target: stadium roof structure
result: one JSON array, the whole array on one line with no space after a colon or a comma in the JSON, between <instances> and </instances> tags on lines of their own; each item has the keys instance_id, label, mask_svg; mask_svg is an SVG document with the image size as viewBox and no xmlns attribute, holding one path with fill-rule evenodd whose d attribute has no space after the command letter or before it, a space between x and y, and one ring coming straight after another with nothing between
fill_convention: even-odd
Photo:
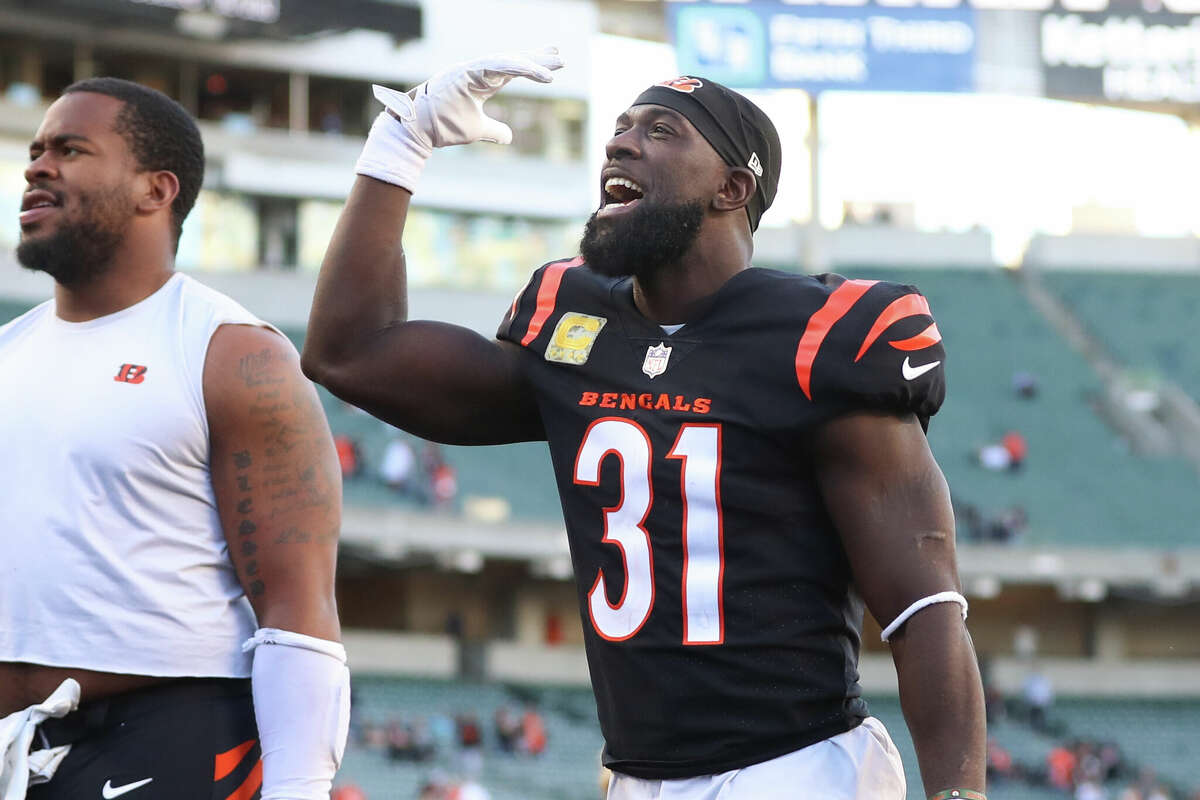
<instances>
[{"instance_id":1,"label":"stadium roof structure","mask_svg":"<svg viewBox=\"0 0 1200 800\"><path fill-rule=\"evenodd\" d=\"M288 40L357 29L373 30L391 34L399 43L420 37L422 32L422 10L414 0L339 0L335 4L324 0L0 0L0 9L9 8L53 17L58 20L109 27L139 28L148 31L179 34L208 40L226 40L244 38Z\"/></svg>"}]
</instances>

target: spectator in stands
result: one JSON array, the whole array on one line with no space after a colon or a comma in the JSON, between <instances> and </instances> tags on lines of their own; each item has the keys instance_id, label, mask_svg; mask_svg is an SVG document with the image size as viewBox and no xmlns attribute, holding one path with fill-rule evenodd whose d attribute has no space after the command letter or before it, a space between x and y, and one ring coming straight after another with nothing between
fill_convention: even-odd
<instances>
[{"instance_id":1,"label":"spectator in stands","mask_svg":"<svg viewBox=\"0 0 1200 800\"><path fill-rule=\"evenodd\" d=\"M958 530L963 532L969 541L981 541L984 536L984 524L983 515L978 506L972 503L968 503L960 507L962 511L957 514L958 524ZM956 510L959 505L955 504Z\"/></svg>"},{"instance_id":2,"label":"spectator in stands","mask_svg":"<svg viewBox=\"0 0 1200 800\"><path fill-rule=\"evenodd\" d=\"M472 779L466 779L457 786L452 788L448 794L448 800L490 800L490 794L482 785Z\"/></svg>"},{"instance_id":3,"label":"spectator in stands","mask_svg":"<svg viewBox=\"0 0 1200 800\"><path fill-rule=\"evenodd\" d=\"M1015 395L1019 398L1029 400L1035 398L1038 392L1038 383L1036 377L1031 373L1024 371L1018 371L1013 374L1012 381L1012 387Z\"/></svg>"},{"instance_id":4,"label":"spectator in stands","mask_svg":"<svg viewBox=\"0 0 1200 800\"><path fill-rule=\"evenodd\" d=\"M1051 786L1064 791L1069 791L1073 787L1077 760L1073 748L1064 744L1059 744L1052 749L1047 756L1046 764L1047 768L1047 781Z\"/></svg>"},{"instance_id":5,"label":"spectator in stands","mask_svg":"<svg viewBox=\"0 0 1200 800\"><path fill-rule=\"evenodd\" d=\"M322 133L329 134L341 134L344 127L342 117L335 103L324 103L319 121L319 128Z\"/></svg>"},{"instance_id":6,"label":"spectator in stands","mask_svg":"<svg viewBox=\"0 0 1200 800\"><path fill-rule=\"evenodd\" d=\"M990 471L1007 471L1011 466L1011 455L1002 443L992 442L981 446L977 452L977 458L979 465Z\"/></svg>"},{"instance_id":7,"label":"spectator in stands","mask_svg":"<svg viewBox=\"0 0 1200 800\"><path fill-rule=\"evenodd\" d=\"M988 521L986 525L986 538L994 542L1005 543L1018 539L1028 532L1028 517L1024 508L1018 505L1010 507Z\"/></svg>"},{"instance_id":8,"label":"spectator in stands","mask_svg":"<svg viewBox=\"0 0 1200 800\"><path fill-rule=\"evenodd\" d=\"M1024 436L1017 431L1012 430L1005 433L999 441L990 442L983 445L976 451L976 457L980 466L991 471L1017 471L1022 467L1026 459L1028 451L1028 443Z\"/></svg>"},{"instance_id":9,"label":"spectator in stands","mask_svg":"<svg viewBox=\"0 0 1200 800\"><path fill-rule=\"evenodd\" d=\"M435 468L430 477L432 492L433 507L437 510L448 510L452 508L457 492L457 482L456 471L453 466L443 462Z\"/></svg>"},{"instance_id":10,"label":"spectator in stands","mask_svg":"<svg viewBox=\"0 0 1200 800\"><path fill-rule=\"evenodd\" d=\"M425 494L426 500L436 508L442 510L450 508L457 493L457 484L456 469L446 461L440 445L433 442L425 442L421 456L421 469L426 485Z\"/></svg>"},{"instance_id":11,"label":"spectator in stands","mask_svg":"<svg viewBox=\"0 0 1200 800\"><path fill-rule=\"evenodd\" d=\"M545 619L545 631L544 636L545 644L549 646L557 646L562 644L565 640L565 632L562 617L558 614L553 612L548 614Z\"/></svg>"},{"instance_id":12,"label":"spectator in stands","mask_svg":"<svg viewBox=\"0 0 1200 800\"><path fill-rule=\"evenodd\" d=\"M432 760L436 754L436 744L429 725L424 718L419 718L410 725L412 736L412 756L415 761L424 762Z\"/></svg>"},{"instance_id":13,"label":"spectator in stands","mask_svg":"<svg viewBox=\"0 0 1200 800\"><path fill-rule=\"evenodd\" d=\"M367 796L357 785L350 783L334 789L329 800L367 800Z\"/></svg>"},{"instance_id":14,"label":"spectator in stands","mask_svg":"<svg viewBox=\"0 0 1200 800\"><path fill-rule=\"evenodd\" d=\"M1107 795L1102 786L1104 778L1102 765L1098 753L1098 745L1090 741L1082 741L1077 744L1076 750L1077 764L1075 774L1076 785L1075 800L1106 800Z\"/></svg>"},{"instance_id":15,"label":"spectator in stands","mask_svg":"<svg viewBox=\"0 0 1200 800\"><path fill-rule=\"evenodd\" d=\"M540 756L545 750L548 739L544 721L534 704L528 703L521 721L521 750L524 754L532 756Z\"/></svg>"},{"instance_id":16,"label":"spectator in stands","mask_svg":"<svg viewBox=\"0 0 1200 800\"><path fill-rule=\"evenodd\" d=\"M446 776L439 770L434 770L420 787L417 800L450 800L450 783Z\"/></svg>"},{"instance_id":17,"label":"spectator in stands","mask_svg":"<svg viewBox=\"0 0 1200 800\"><path fill-rule=\"evenodd\" d=\"M429 725L430 732L435 748L445 751L451 750L456 743L457 735L456 722L450 715L443 713L433 713L430 718Z\"/></svg>"},{"instance_id":18,"label":"spectator in stands","mask_svg":"<svg viewBox=\"0 0 1200 800\"><path fill-rule=\"evenodd\" d=\"M458 715L456 719L459 739L461 768L465 775L476 775L481 772L483 763L482 748L482 732L477 718L474 714L464 713Z\"/></svg>"},{"instance_id":19,"label":"spectator in stands","mask_svg":"<svg viewBox=\"0 0 1200 800\"><path fill-rule=\"evenodd\" d=\"M1001 444L1007 452L1009 457L1009 469L1015 471L1020 469L1024 465L1028 450L1028 445L1024 436L1017 431L1011 429L1001 438Z\"/></svg>"},{"instance_id":20,"label":"spectator in stands","mask_svg":"<svg viewBox=\"0 0 1200 800\"><path fill-rule=\"evenodd\" d=\"M1047 714L1054 701L1054 691L1052 683L1046 675L1035 665L1025 679L1023 686L1023 694L1028 708L1030 723L1037 730L1044 732L1048 730Z\"/></svg>"},{"instance_id":21,"label":"spectator in stands","mask_svg":"<svg viewBox=\"0 0 1200 800\"><path fill-rule=\"evenodd\" d=\"M498 746L501 752L512 754L516 751L521 734L521 724L516 716L508 706L500 706L496 710L494 717L495 732Z\"/></svg>"},{"instance_id":22,"label":"spectator in stands","mask_svg":"<svg viewBox=\"0 0 1200 800\"><path fill-rule=\"evenodd\" d=\"M1101 764L1103 779L1107 781L1116 779L1123 770L1123 759L1119 748L1115 742L1104 742L1099 745L1098 754Z\"/></svg>"},{"instance_id":23,"label":"spectator in stands","mask_svg":"<svg viewBox=\"0 0 1200 800\"><path fill-rule=\"evenodd\" d=\"M1011 753L1002 746L993 737L988 737L987 744L987 779L990 784L996 781L1008 780L1016 776L1014 761Z\"/></svg>"},{"instance_id":24,"label":"spectator in stands","mask_svg":"<svg viewBox=\"0 0 1200 800\"><path fill-rule=\"evenodd\" d=\"M382 461L379 468L379 475L383 483L397 493L406 494L414 491L414 483L416 462L412 447L404 437L396 436L389 441L385 449Z\"/></svg>"},{"instance_id":25,"label":"spectator in stands","mask_svg":"<svg viewBox=\"0 0 1200 800\"><path fill-rule=\"evenodd\" d=\"M387 745L389 757L395 760L413 760L413 738L411 728L400 720L394 720L389 723L387 731Z\"/></svg>"},{"instance_id":26,"label":"spectator in stands","mask_svg":"<svg viewBox=\"0 0 1200 800\"><path fill-rule=\"evenodd\" d=\"M357 440L347 434L336 434L333 439L343 479L346 480L358 477L362 472L363 464L361 448Z\"/></svg>"},{"instance_id":27,"label":"spectator in stands","mask_svg":"<svg viewBox=\"0 0 1200 800\"><path fill-rule=\"evenodd\" d=\"M1158 781L1153 770L1148 768L1142 768L1136 781L1125 788L1118 796L1118 800L1171 800L1169 793Z\"/></svg>"}]
</instances>

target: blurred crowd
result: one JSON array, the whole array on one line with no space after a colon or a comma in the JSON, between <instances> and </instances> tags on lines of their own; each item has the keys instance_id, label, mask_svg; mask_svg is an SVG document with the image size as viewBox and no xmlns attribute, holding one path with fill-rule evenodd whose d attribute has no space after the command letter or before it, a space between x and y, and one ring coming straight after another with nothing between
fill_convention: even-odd
<instances>
[{"instance_id":1,"label":"blurred crowd","mask_svg":"<svg viewBox=\"0 0 1200 800\"><path fill-rule=\"evenodd\" d=\"M355 747L384 754L392 761L429 765L429 773L418 790L417 800L489 800L490 795L479 780L487 757L516 758L536 758L544 753L549 742L544 718L536 703L528 702L520 708L504 704L495 710L489 728L473 710L449 714L437 713L407 717L396 716L380 722L354 719L351 728L351 744ZM345 784L336 790L330 800L368 800L363 790L352 784Z\"/></svg>"},{"instance_id":2,"label":"blurred crowd","mask_svg":"<svg viewBox=\"0 0 1200 800\"><path fill-rule=\"evenodd\" d=\"M1189 792L1172 786L1158 778L1153 769L1130 762L1116 741L1095 738L1072 731L1054 716L1055 695L1052 684L1044 674L1034 668L1027 676L1019 696L1006 696L993 686L984 686L989 730L1001 721L1015 723L1028 729L1026 735L1037 734L1051 743L1042 761L1022 762L994 736L989 734L987 745L987 770L989 787L1011 784L1045 787L1057 790L1072 800L1200 800L1200 786Z\"/></svg>"},{"instance_id":3,"label":"blurred crowd","mask_svg":"<svg viewBox=\"0 0 1200 800\"><path fill-rule=\"evenodd\" d=\"M394 436L387 442L377 465L369 465L361 442L355 436L342 432L333 437L344 481L368 480L373 477L400 497L435 510L447 510L453 507L458 489L456 469L447 460L440 445L399 435ZM413 444L419 444L419 453Z\"/></svg>"}]
</instances>

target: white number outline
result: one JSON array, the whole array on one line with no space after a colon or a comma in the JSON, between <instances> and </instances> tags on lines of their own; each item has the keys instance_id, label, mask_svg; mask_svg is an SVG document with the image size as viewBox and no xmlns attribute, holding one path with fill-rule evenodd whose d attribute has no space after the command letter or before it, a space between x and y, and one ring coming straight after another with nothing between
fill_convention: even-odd
<instances>
[{"instance_id":1,"label":"white number outline","mask_svg":"<svg viewBox=\"0 0 1200 800\"><path fill-rule=\"evenodd\" d=\"M608 601L604 571L600 568L588 594L588 610L593 629L601 638L615 642L628 640L639 632L651 615L656 598L652 543L645 524L654 503L652 472L653 450L648 434L639 423L624 417L608 416L595 419L584 433L576 456L573 480L576 485L599 486L604 462L610 454L617 456L621 494L617 505L604 508L604 543L616 545L621 553L624 576L622 595L615 605ZM666 458L680 460L683 567L681 577L683 645L715 645L724 644L724 529L720 489L722 462L722 427L720 423L683 423ZM597 613L620 612L629 596L630 584L639 576L649 576L649 595L637 624L626 623L619 631L605 630L606 623L597 621ZM597 454L589 451L587 461L582 461L596 427L617 422L625 435L636 429L645 445L644 452L624 453L610 442L603 442L605 449ZM645 508L631 510L639 522L614 529L613 523L625 508L629 496L644 490ZM625 469L628 461L645 457L645 484L638 485L634 471ZM644 547L645 558L632 571L626 544L639 551ZM715 588L704 580L713 573L711 554L693 552L706 544L716 560ZM704 516L708 524L695 531L695 516ZM696 476L696 469L705 470L704 456L711 465L711 491L707 469ZM702 514L688 517L692 505ZM688 493L689 476L693 478L691 498ZM693 565L693 554L701 565ZM635 529L642 539L633 538ZM581 465L588 470L582 476Z\"/></svg>"},{"instance_id":2,"label":"white number outline","mask_svg":"<svg viewBox=\"0 0 1200 800\"><path fill-rule=\"evenodd\" d=\"M720 478L722 466L722 428L720 423L684 423L666 457L681 460L680 486L683 514L683 561L681 593L683 609L683 644L688 645L723 645L725 636L723 601L725 561L724 557L723 514L720 492ZM708 485L692 484L703 496L688 493L689 471L694 477L698 467L693 467L689 457L699 459L708 454L713 455L711 494ZM710 586L701 570L706 566L703 558L694 559L701 562L698 576L692 574L693 554L703 545L709 545L716 553L716 574L715 587ZM704 511L711 505L713 518L711 526L715 531L715 546L710 542L697 543L701 535L708 533L695 525L690 513L695 505L697 511ZM716 447L692 447L683 438L695 439L702 431L713 431L713 441L699 443ZM705 632L713 626L715 620L716 635L693 635L693 626ZM710 592L714 595L707 609L704 603L691 603L688 598L704 600Z\"/></svg>"},{"instance_id":3,"label":"white number outline","mask_svg":"<svg viewBox=\"0 0 1200 800\"><path fill-rule=\"evenodd\" d=\"M622 593L616 605L609 603L603 569L598 569L596 578L588 594L588 612L594 631L604 639L615 642L628 640L639 632L652 613L656 597L652 545L649 534L644 525L653 505L652 450L649 436L642 426L631 420L619 417L602 417L593 421L586 430L577 453L573 477L575 484L598 487L604 462L610 454L618 458L621 492L618 504L604 509L604 534L602 542L616 545L621 553L624 576ZM581 460L590 438L597 427L614 422L636 429L645 442L645 485L647 492L647 501L638 522L632 527L643 535L646 561L638 566L638 571L649 574L649 597L639 621L628 633L606 633L596 618L599 597L611 612L620 612L625 605L633 579L628 552L621 540L631 529L618 530L616 537L612 536L611 522L624 508L634 471L626 469L627 456L611 445L594 458L594 478L580 476ZM636 541L628 541L631 547L643 544Z\"/></svg>"}]
</instances>

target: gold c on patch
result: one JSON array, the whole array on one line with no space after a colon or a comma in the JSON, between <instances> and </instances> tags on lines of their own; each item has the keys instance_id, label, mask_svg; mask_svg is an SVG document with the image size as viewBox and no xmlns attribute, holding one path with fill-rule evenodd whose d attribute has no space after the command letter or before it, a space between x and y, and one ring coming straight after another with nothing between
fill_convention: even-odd
<instances>
[{"instance_id":1,"label":"gold c on patch","mask_svg":"<svg viewBox=\"0 0 1200 800\"><path fill-rule=\"evenodd\" d=\"M559 321L544 355L547 361L576 365L581 365L586 362L597 337L607 322L606 318L574 312L567 312Z\"/></svg>"}]
</instances>

